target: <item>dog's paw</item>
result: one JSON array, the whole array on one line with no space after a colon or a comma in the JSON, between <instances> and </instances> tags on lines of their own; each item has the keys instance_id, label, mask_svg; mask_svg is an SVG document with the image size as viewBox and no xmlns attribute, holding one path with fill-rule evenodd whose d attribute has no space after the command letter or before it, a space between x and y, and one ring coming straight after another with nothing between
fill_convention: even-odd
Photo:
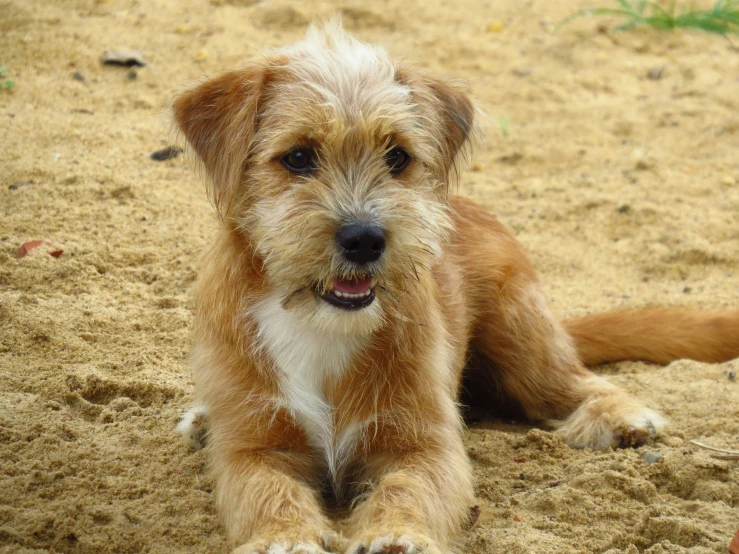
<instances>
[{"instance_id":1,"label":"dog's paw","mask_svg":"<svg viewBox=\"0 0 739 554\"><path fill-rule=\"evenodd\" d=\"M624 448L642 446L655 437L664 425L665 421L661 415L644 407L635 400L624 394L616 394L592 398L584 402L564 421L554 423L558 435L570 446L577 448L605 449L617 447Z\"/></svg>"},{"instance_id":2,"label":"dog's paw","mask_svg":"<svg viewBox=\"0 0 739 554\"><path fill-rule=\"evenodd\" d=\"M315 540L294 540L285 538L265 539L256 539L238 547L232 551L232 554L330 554L339 552L345 547L346 541L336 533L332 531L327 531L319 535L321 536Z\"/></svg>"},{"instance_id":3,"label":"dog's paw","mask_svg":"<svg viewBox=\"0 0 739 554\"><path fill-rule=\"evenodd\" d=\"M277 541L275 542L263 542L249 543L241 546L233 550L231 554L329 554L329 552L317 544L304 542L292 543Z\"/></svg>"},{"instance_id":4,"label":"dog's paw","mask_svg":"<svg viewBox=\"0 0 739 554\"><path fill-rule=\"evenodd\" d=\"M345 553L348 554L441 554L440 549L429 539L424 537L405 535L397 535L371 536L364 540L360 540L353 543Z\"/></svg>"},{"instance_id":5,"label":"dog's paw","mask_svg":"<svg viewBox=\"0 0 739 554\"><path fill-rule=\"evenodd\" d=\"M207 410L204 405L196 404L184 412L176 427L176 431L183 436L183 437L193 449L198 450L204 446L206 441L207 421Z\"/></svg>"}]
</instances>

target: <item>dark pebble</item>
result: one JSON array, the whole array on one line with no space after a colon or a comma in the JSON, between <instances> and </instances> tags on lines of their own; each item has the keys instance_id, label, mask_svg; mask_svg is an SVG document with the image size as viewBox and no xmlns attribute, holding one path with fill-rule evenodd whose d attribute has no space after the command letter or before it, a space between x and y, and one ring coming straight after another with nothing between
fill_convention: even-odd
<instances>
[{"instance_id":1,"label":"dark pebble","mask_svg":"<svg viewBox=\"0 0 739 554\"><path fill-rule=\"evenodd\" d=\"M623 204L617 209L618 213L624 214L630 212L631 208L630 205L626 204Z\"/></svg>"},{"instance_id":2,"label":"dark pebble","mask_svg":"<svg viewBox=\"0 0 739 554\"><path fill-rule=\"evenodd\" d=\"M736 373L732 371L728 373L728 378L731 380L735 380L736 377Z\"/></svg>"},{"instance_id":3,"label":"dark pebble","mask_svg":"<svg viewBox=\"0 0 739 554\"><path fill-rule=\"evenodd\" d=\"M22 187L32 185L32 182L28 181L24 182L17 182L10 185L8 186L9 190L16 190Z\"/></svg>"},{"instance_id":4,"label":"dark pebble","mask_svg":"<svg viewBox=\"0 0 739 554\"><path fill-rule=\"evenodd\" d=\"M84 74L78 71L72 74L72 78L77 81L81 82L85 82L86 80Z\"/></svg>"},{"instance_id":5,"label":"dark pebble","mask_svg":"<svg viewBox=\"0 0 739 554\"><path fill-rule=\"evenodd\" d=\"M180 148L171 146L166 148L156 151L151 154L151 159L157 161L164 161L175 158L184 151Z\"/></svg>"},{"instance_id":6,"label":"dark pebble","mask_svg":"<svg viewBox=\"0 0 739 554\"><path fill-rule=\"evenodd\" d=\"M126 67L143 67L147 65L147 62L141 53L137 51L106 51L101 58L101 63L105 65L110 65Z\"/></svg>"},{"instance_id":7,"label":"dark pebble","mask_svg":"<svg viewBox=\"0 0 739 554\"><path fill-rule=\"evenodd\" d=\"M138 77L138 72L134 69L130 69L127 75L127 76L129 80L136 80Z\"/></svg>"},{"instance_id":8,"label":"dark pebble","mask_svg":"<svg viewBox=\"0 0 739 554\"><path fill-rule=\"evenodd\" d=\"M467 521L466 529L468 530L473 527L478 520L481 512L480 505L477 505L470 507L469 512L468 523Z\"/></svg>"}]
</instances>

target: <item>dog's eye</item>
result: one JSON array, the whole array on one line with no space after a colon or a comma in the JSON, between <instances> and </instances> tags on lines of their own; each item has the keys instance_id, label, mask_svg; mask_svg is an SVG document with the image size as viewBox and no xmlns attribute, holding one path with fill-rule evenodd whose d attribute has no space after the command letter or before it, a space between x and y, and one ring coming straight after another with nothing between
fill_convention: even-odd
<instances>
[{"instance_id":1,"label":"dog's eye","mask_svg":"<svg viewBox=\"0 0 739 554\"><path fill-rule=\"evenodd\" d=\"M385 162L390 170L391 174L396 175L402 172L407 167L411 160L410 156L405 149L398 147L393 147L385 156Z\"/></svg>"},{"instance_id":2,"label":"dog's eye","mask_svg":"<svg viewBox=\"0 0 739 554\"><path fill-rule=\"evenodd\" d=\"M304 173L314 171L317 166L317 158L313 149L309 148L296 148L284 156L280 159L281 163L289 170L296 173Z\"/></svg>"}]
</instances>

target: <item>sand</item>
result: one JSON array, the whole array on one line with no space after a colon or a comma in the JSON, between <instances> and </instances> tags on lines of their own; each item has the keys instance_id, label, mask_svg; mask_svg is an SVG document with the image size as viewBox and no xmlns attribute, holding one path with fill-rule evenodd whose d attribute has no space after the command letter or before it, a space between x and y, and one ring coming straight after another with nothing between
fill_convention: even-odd
<instances>
[{"instance_id":1,"label":"sand","mask_svg":"<svg viewBox=\"0 0 739 554\"><path fill-rule=\"evenodd\" d=\"M393 53L457 81L475 98L484 114L484 134L460 180L459 191L488 207L517 235L540 271L555 312L564 316L627 306L686 305L707 308L736 307L739 289L739 40L699 33L609 32L599 19L581 19L553 35L553 26L570 12L593 5L587 0L343 2L120 0L13 0L0 2L0 59L15 87L0 91L0 441L0 552L227 552L227 546L214 507L204 451L190 452L172 430L193 394L188 360L193 317L191 295L198 257L217 225L198 175L182 156L165 162L151 161L149 154L171 143L166 105L182 85L235 66L262 49L299 39L311 17L343 10L346 24L364 39L385 44ZM662 367L638 363L615 364L598 370L667 415L671 425L657 442L641 449L600 452L570 450L549 432L501 419L472 424L465 438L475 470L481 519L465 536L463 552L692 553L725 552L739 524L738 463L715 460L687 442L693 438L718 447L739 448L739 382L727 376L739 371L738 361L715 365L681 361ZM136 70L100 66L99 57L107 49L139 49L149 66ZM46 240L65 252L56 259L45 245L18 260L15 249L29 240ZM653 464L642 461L646 452L663 456Z\"/></svg>"}]
</instances>

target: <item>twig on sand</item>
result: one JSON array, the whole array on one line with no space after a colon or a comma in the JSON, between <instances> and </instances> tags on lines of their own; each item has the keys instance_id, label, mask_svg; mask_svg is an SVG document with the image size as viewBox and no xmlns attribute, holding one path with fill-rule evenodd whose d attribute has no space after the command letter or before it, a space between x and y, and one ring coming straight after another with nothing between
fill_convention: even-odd
<instances>
[{"instance_id":1,"label":"twig on sand","mask_svg":"<svg viewBox=\"0 0 739 554\"><path fill-rule=\"evenodd\" d=\"M739 461L739 451L734 450L722 449L716 448L699 442L694 440L689 440L690 443L704 449L712 451L722 453L719 455L711 455L712 458L716 459L732 461Z\"/></svg>"}]
</instances>

